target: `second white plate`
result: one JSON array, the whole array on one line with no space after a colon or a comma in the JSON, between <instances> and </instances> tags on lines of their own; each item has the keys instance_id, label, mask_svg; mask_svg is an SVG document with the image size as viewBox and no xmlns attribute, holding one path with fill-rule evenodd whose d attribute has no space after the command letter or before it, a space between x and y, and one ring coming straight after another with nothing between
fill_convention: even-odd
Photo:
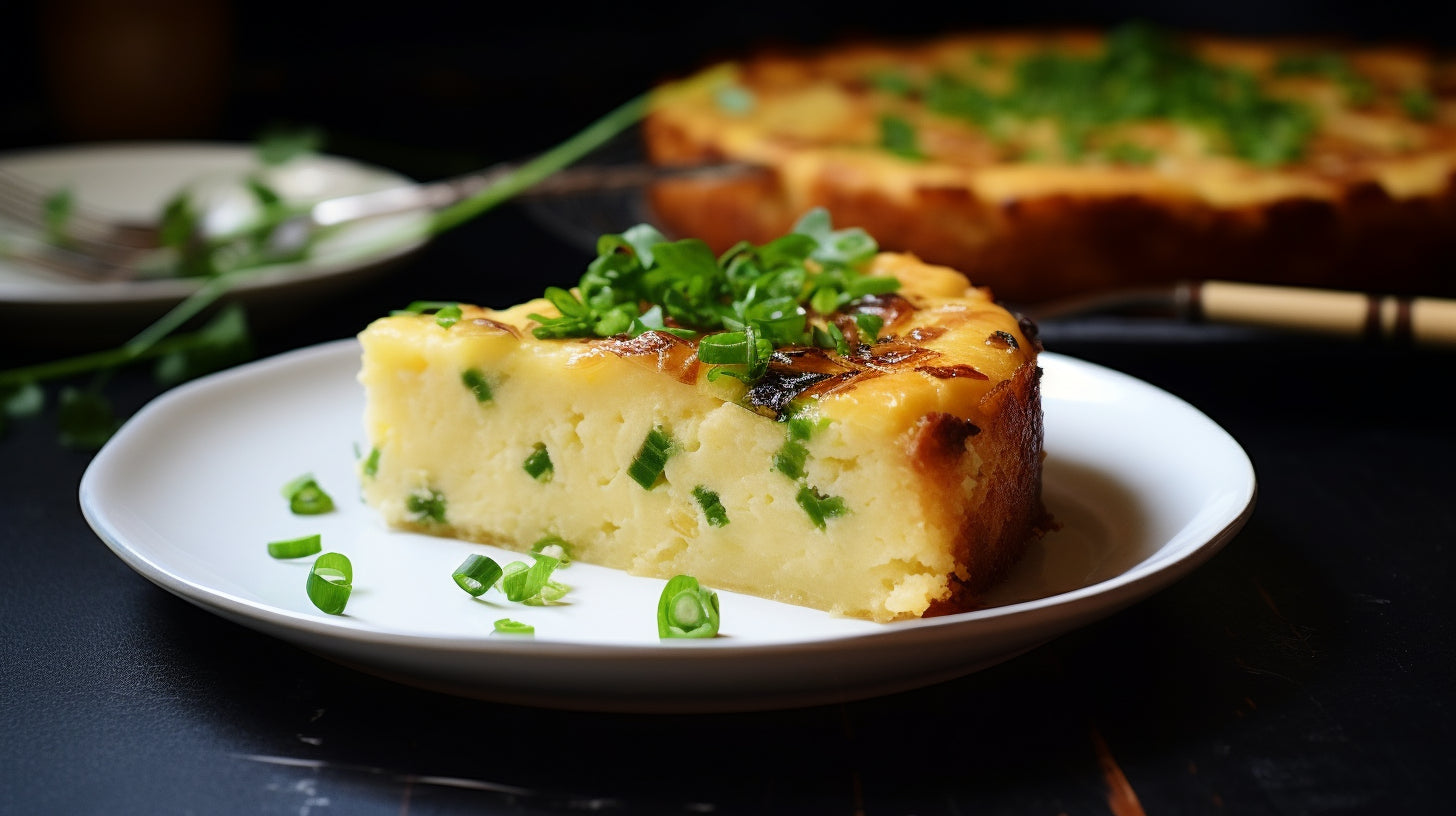
<instances>
[{"instance_id":1,"label":"second white plate","mask_svg":"<svg viewBox=\"0 0 1456 816\"><path fill-rule=\"evenodd\" d=\"M201 142L138 142L70 145L0 154L0 168L46 191L69 190L79 205L121 218L139 221L156 221L167 201L180 190L196 185L234 183L262 167L252 144ZM202 285L198 279L168 278L104 283L79 280L0 256L0 318L12 325L54 326L62 318L73 336L138 331ZM424 246L425 215L415 214L382 218L350 227L320 244L308 260L274 266L236 284L230 296L245 303L269 305L318 297L382 269ZM398 173L338 156L319 155L299 158L278 181L278 191L285 199L302 201L409 184L412 180Z\"/></svg>"},{"instance_id":2,"label":"second white plate","mask_svg":"<svg viewBox=\"0 0 1456 816\"><path fill-rule=\"evenodd\" d=\"M90 525L117 556L146 578L204 609L361 670L429 689L497 701L562 708L627 711L732 711L824 704L909 689L977 671L1121 609L1171 584L1208 559L1242 527L1253 507L1256 489L1252 464L1234 439L1191 405L1135 378L1062 355L1045 353L1046 501L1064 527L1034 548L981 611L886 625L842 618L740 594L721 592L721 637L704 641L659 641L654 613L662 582L576 562L561 577L572 586L569 604L535 607L470 597L455 586L449 574L470 552L486 552L504 563L522 556L490 547L386 529L358 499L353 465L362 437L363 394L357 379L359 347L347 339L242 366L171 390L137 413L94 458L81 483L80 504ZM266 555L266 541L321 532L325 549L345 552L355 564L355 588L345 615L331 616L314 609L303 590L309 564L278 561ZM338 511L324 516L293 517L278 493L285 481L311 471L338 501ZM503 616L534 624L535 638L492 636L492 623Z\"/></svg>"}]
</instances>

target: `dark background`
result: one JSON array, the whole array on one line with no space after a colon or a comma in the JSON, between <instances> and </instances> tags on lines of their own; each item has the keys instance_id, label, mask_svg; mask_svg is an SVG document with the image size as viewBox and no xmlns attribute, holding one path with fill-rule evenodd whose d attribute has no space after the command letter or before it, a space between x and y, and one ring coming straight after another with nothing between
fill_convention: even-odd
<instances>
[{"instance_id":1,"label":"dark background","mask_svg":"<svg viewBox=\"0 0 1456 816\"><path fill-rule=\"evenodd\" d=\"M1413 2L1182 2L894 3L890 2L804 3L752 0L729 3L453 3L425 0L380 5L313 0L52 0L0 4L0 29L10 34L0 52L0 151L111 140L190 139L248 142L270 127L313 127L324 135L323 150L392 169L419 180L437 179L545 150L657 83L760 47L822 44L855 37L915 37L960 30L1048 25L1106 27L1137 18L1177 29L1255 36L1330 35L1368 41L1399 41L1446 50L1456 35L1456 4ZM480 287L461 287L452 279L429 280L440 264L459 263L447 245L410 272L424 298L471 299L500 307L540 292L543 274L501 276L481 257ZM587 256L579 246L546 248L542 264L556 283L574 282ZM497 221L523 217L515 201L489 215ZM378 310L377 296L365 295L369 309ZM342 317L339 334L353 327Z\"/></svg>"},{"instance_id":2,"label":"dark background","mask_svg":"<svg viewBox=\"0 0 1456 816\"><path fill-rule=\"evenodd\" d=\"M1334 34L1373 40L1406 40L1438 47L1450 46L1456 19L1451 3L1381 2L1256 2L952 3L800 3L751 0L729 3L448 3L430 0L386 4L220 0L52 0L6 4L0 23L10 36L0 54L3 97L0 148L119 138L194 138L246 140L271 123L310 124L326 129L331 151L386 165L415 176L437 176L548 147L656 82L763 44L823 43L850 36L915 36L960 29L1050 24L1103 26L1137 18L1173 27L1250 35Z\"/></svg>"},{"instance_id":3,"label":"dark background","mask_svg":"<svg viewBox=\"0 0 1456 816\"><path fill-rule=\"evenodd\" d=\"M992 814L1288 816L1440 813L1449 810L1456 655L1451 577L1456 523L1449 463L1456 457L1449 402L1435 397L1451 370L1451 353L1220 331L1219 327L1096 321L1048 327L1048 349L1120 370L1184 398L1226 429L1248 450L1259 478L1259 500L1246 528L1209 563L1159 596L991 669L919 690L837 706L739 715L648 717L539 710L429 694L336 665L169 596L113 557L83 520L75 496L91 452L59 448L51 414L15 422L0 443L0 545L7 555L0 591L0 814L17 814L539 814L574 813L877 816ZM58 0L0 4L0 150L114 139L248 140L274 123L322 127L327 150L428 179L544 150L658 81L759 44L825 41L866 32L907 35L981 25L1112 24L1136 17L1170 25L1245 34L1335 34L1451 45L1455 7L1394 2L1097 3L798 5L788 2L605 5L396 3L377 10L360 3ZM556 240L523 210L508 205L442 237L398 270L260 333L258 356L350 336L387 309L418 299L465 299L501 306L580 274L587 255ZM123 417L162 393L144 366L117 371L107 392ZM24 333L0 321L0 370L25 359ZM35 335L48 344L72 331L64 322Z\"/></svg>"}]
</instances>

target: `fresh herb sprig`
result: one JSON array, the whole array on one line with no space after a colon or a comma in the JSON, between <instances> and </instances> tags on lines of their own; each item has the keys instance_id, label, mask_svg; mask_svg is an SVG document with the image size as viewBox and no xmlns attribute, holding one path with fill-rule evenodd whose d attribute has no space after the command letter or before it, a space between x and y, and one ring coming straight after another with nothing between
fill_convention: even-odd
<instances>
[{"instance_id":1,"label":"fresh herb sprig","mask_svg":"<svg viewBox=\"0 0 1456 816\"><path fill-rule=\"evenodd\" d=\"M878 252L878 244L860 228L833 229L827 209L815 207L800 218L789 234L759 246L743 241L718 257L699 239L670 240L646 223L599 239L598 254L573 290L551 287L544 294L558 314L531 313L537 338L637 336L652 329L698 340L699 361L711 366L709 379L727 375L750 383L761 377L775 348L798 345L840 348L844 334L826 318L868 296L886 294L899 289L897 278L867 274L862 266Z\"/></svg>"},{"instance_id":2,"label":"fresh herb sprig","mask_svg":"<svg viewBox=\"0 0 1456 816\"><path fill-rule=\"evenodd\" d=\"M219 351L217 322L191 335L173 336L182 326L218 301L239 283L269 270L274 264L257 265L265 256L245 253L224 258L220 255L237 251L237 243L204 247L202 256L190 268L201 273L201 287L120 348L0 372L0 397L7 399L4 415L0 417L0 431L4 431L6 420L35 414L29 407L39 382L65 376L99 372L100 376L90 389L75 392L88 397L83 432L62 434L62 440L83 448L98 449L119 425L100 388L109 372L138 361L162 355ZM424 238L429 239L476 218L592 152L644 118L655 98L666 97L700 82L717 83L718 77L711 75L643 93L612 110L566 140L526 162L493 185L460 202L433 214L424 230ZM317 145L317 138L271 139L263 141L267 160L281 161ZM163 213L175 242L190 231L189 220L198 217L188 201L173 200L171 214ZM290 214L280 205L269 212L271 218L253 226L243 245L265 246L271 227L275 227ZM211 354L211 364L221 368L251 356L251 341L240 335L230 345L237 353ZM70 199L59 195L51 205L55 232L62 233ZM25 389L25 411L10 408L13 390ZM221 318L245 329L240 312L225 312ZM272 199L272 190L255 184L252 191L262 199ZM195 365L185 370L194 377L201 369ZM410 232L403 238L412 241L421 236Z\"/></svg>"}]
</instances>

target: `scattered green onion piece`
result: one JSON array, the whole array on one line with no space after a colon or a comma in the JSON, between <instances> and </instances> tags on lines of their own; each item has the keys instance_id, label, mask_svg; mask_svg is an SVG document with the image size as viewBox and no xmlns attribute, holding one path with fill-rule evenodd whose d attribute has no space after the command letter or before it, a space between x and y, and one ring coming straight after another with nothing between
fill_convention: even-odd
<instances>
[{"instance_id":1,"label":"scattered green onion piece","mask_svg":"<svg viewBox=\"0 0 1456 816\"><path fill-rule=\"evenodd\" d=\"M554 472L554 466L544 443L537 442L534 446L532 453L528 455L523 464L523 468L532 478L542 482L548 482L552 479Z\"/></svg>"},{"instance_id":2,"label":"scattered green onion piece","mask_svg":"<svg viewBox=\"0 0 1456 816\"><path fill-rule=\"evenodd\" d=\"M312 474L305 474L286 484L282 490L283 496L288 499L291 512L298 515L316 515L331 512L335 506L331 496L321 488Z\"/></svg>"},{"instance_id":3,"label":"scattered green onion piece","mask_svg":"<svg viewBox=\"0 0 1456 816\"><path fill-rule=\"evenodd\" d=\"M537 541L533 546L531 552L546 555L557 559L562 567L569 565L574 558L572 545L561 537L553 534L545 536Z\"/></svg>"},{"instance_id":4,"label":"scattered green onion piece","mask_svg":"<svg viewBox=\"0 0 1456 816\"><path fill-rule=\"evenodd\" d=\"M290 559L312 555L321 552L321 534L314 534L296 538L269 542L266 547L270 556L280 559Z\"/></svg>"},{"instance_id":5,"label":"scattered green onion piece","mask_svg":"<svg viewBox=\"0 0 1456 816\"><path fill-rule=\"evenodd\" d=\"M796 501L804 510L816 527L822 529L826 528L826 519L844 515L847 511L842 498L835 496L825 497L808 485L803 485L796 496Z\"/></svg>"},{"instance_id":6,"label":"scattered green onion piece","mask_svg":"<svg viewBox=\"0 0 1456 816\"><path fill-rule=\"evenodd\" d=\"M570 588L566 585L553 580L548 580L537 594L525 599L522 603L533 606L543 606L558 601L568 593Z\"/></svg>"},{"instance_id":7,"label":"scattered green onion piece","mask_svg":"<svg viewBox=\"0 0 1456 816\"><path fill-rule=\"evenodd\" d=\"M719 527L726 526L729 522L726 511L721 502L719 494L699 484L693 489L692 494L699 504L710 526Z\"/></svg>"},{"instance_id":8,"label":"scattered green onion piece","mask_svg":"<svg viewBox=\"0 0 1456 816\"><path fill-rule=\"evenodd\" d=\"M411 493L406 501L406 508L414 521L421 522L427 521L439 524L445 523L446 517L446 500L442 493L432 489L424 488Z\"/></svg>"},{"instance_id":9,"label":"scattered green onion piece","mask_svg":"<svg viewBox=\"0 0 1456 816\"><path fill-rule=\"evenodd\" d=\"M672 451L672 440L660 426L654 428L648 433L628 470L629 476L645 489L652 489L664 471L666 462Z\"/></svg>"},{"instance_id":10,"label":"scattered green onion piece","mask_svg":"<svg viewBox=\"0 0 1456 816\"><path fill-rule=\"evenodd\" d=\"M462 372L461 378L462 382L474 395L477 401L483 403L493 401L493 390L484 373L477 369L471 368Z\"/></svg>"},{"instance_id":11,"label":"scattered green onion piece","mask_svg":"<svg viewBox=\"0 0 1456 816\"><path fill-rule=\"evenodd\" d=\"M473 597L478 597L492 587L503 576L503 569L494 559L478 554L470 554L452 574L453 581Z\"/></svg>"},{"instance_id":12,"label":"scattered green onion piece","mask_svg":"<svg viewBox=\"0 0 1456 816\"><path fill-rule=\"evenodd\" d=\"M513 562L504 566L501 581L501 587L509 600L517 602L529 602L540 595L547 587L551 574L561 564L558 559L545 554L533 553L534 563L528 566L522 562Z\"/></svg>"},{"instance_id":13,"label":"scattered green onion piece","mask_svg":"<svg viewBox=\"0 0 1456 816\"><path fill-rule=\"evenodd\" d=\"M659 599L657 619L660 638L710 638L717 636L720 626L720 613L718 596L714 591L701 587L697 579L687 575L677 575L666 583Z\"/></svg>"},{"instance_id":14,"label":"scattered green onion piece","mask_svg":"<svg viewBox=\"0 0 1456 816\"><path fill-rule=\"evenodd\" d=\"M308 576L306 587L308 596L315 606L326 613L336 615L343 613L352 591L353 568L348 557L338 552L330 552L322 555L316 560Z\"/></svg>"},{"instance_id":15,"label":"scattered green onion piece","mask_svg":"<svg viewBox=\"0 0 1456 816\"><path fill-rule=\"evenodd\" d=\"M380 448L373 447L363 465L363 474L369 477L375 477L377 474L380 455Z\"/></svg>"},{"instance_id":16,"label":"scattered green onion piece","mask_svg":"<svg viewBox=\"0 0 1456 816\"><path fill-rule=\"evenodd\" d=\"M494 622L494 631L499 634L523 636L533 636L535 633L535 626L507 618L502 618Z\"/></svg>"}]
</instances>

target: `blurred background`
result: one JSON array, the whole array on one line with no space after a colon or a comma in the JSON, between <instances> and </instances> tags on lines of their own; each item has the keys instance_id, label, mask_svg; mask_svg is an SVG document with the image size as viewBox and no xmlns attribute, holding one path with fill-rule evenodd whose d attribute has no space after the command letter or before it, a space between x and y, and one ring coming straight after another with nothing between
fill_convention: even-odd
<instances>
[{"instance_id":1,"label":"blurred background","mask_svg":"<svg viewBox=\"0 0 1456 816\"><path fill-rule=\"evenodd\" d=\"M616 105L659 81L760 44L812 43L859 35L912 36L955 29L1049 24L1110 25L1136 18L1178 27L1246 34L1334 34L1367 39L1401 39L1447 48L1456 27L1456 3L1255 0L1072 3L1059 0L1005 4L794 3L745 0L729 3L451 3L429 0L380 5L312 0L49 0L0 3L0 24L10 35L0 58L0 149L97 140L180 138L247 140L274 123L317 126L325 132L328 150L387 166L416 177L439 176L549 147Z\"/></svg>"},{"instance_id":2,"label":"blurred background","mask_svg":"<svg viewBox=\"0 0 1456 816\"><path fill-rule=\"evenodd\" d=\"M323 150L394 170L419 180L436 179L547 149L656 83L761 46L815 44L862 36L912 37L957 30L1051 25L1110 26L1136 18L1179 29L1253 35L1325 35L1449 48L1456 33L1456 3L1254 0L1075 3L1051 0L1031 4L797 3L751 0L728 3L460 3L425 0L380 5L312 0L13 0L0 5L0 25L10 36L0 54L0 151L102 141L179 139L248 141L272 127L311 127L323 133ZM422 298L474 299L501 306L540 292L541 275L469 276L490 285L463 287L461 265L482 266L478 251L445 241L413 265L408 275ZM580 248L554 247L532 219L510 206L487 214L505 235L541 243L542 265L560 281L575 281L585 257ZM341 316L334 330L342 334L394 293L362 293L354 315Z\"/></svg>"}]
</instances>

